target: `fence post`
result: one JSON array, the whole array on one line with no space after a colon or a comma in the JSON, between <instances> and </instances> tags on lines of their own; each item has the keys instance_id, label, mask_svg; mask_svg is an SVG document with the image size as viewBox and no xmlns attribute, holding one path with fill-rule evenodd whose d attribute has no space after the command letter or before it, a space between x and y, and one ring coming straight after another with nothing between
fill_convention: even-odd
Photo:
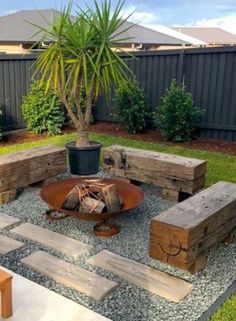
<instances>
[{"instance_id":1,"label":"fence post","mask_svg":"<svg viewBox=\"0 0 236 321\"><path fill-rule=\"evenodd\" d=\"M182 49L179 54L179 67L177 73L177 83L181 85L181 84L185 84L185 51L186 53L185 49Z\"/></svg>"}]
</instances>

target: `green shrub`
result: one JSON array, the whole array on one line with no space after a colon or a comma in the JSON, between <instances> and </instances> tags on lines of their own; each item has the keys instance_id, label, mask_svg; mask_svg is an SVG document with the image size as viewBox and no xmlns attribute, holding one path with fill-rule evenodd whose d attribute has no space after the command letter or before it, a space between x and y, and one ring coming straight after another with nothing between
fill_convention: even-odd
<instances>
[{"instance_id":1,"label":"green shrub","mask_svg":"<svg viewBox=\"0 0 236 321\"><path fill-rule=\"evenodd\" d=\"M38 134L45 133L49 135L55 135L61 133L61 128L63 124L64 120L64 115L60 108L60 102L53 89L49 89L46 94L45 85L39 85L38 81L31 85L29 94L23 98L22 111L23 117L25 121L28 130Z\"/></svg>"},{"instance_id":2,"label":"green shrub","mask_svg":"<svg viewBox=\"0 0 236 321\"><path fill-rule=\"evenodd\" d=\"M126 128L128 132L134 134L140 132L142 132L146 124L145 119L147 114L146 109L145 98L143 90L141 89L136 81L129 81L126 86L118 87L115 94L115 104L117 108L117 112L116 115L119 119L123 121Z\"/></svg>"},{"instance_id":3,"label":"green shrub","mask_svg":"<svg viewBox=\"0 0 236 321\"><path fill-rule=\"evenodd\" d=\"M166 91L164 97L162 97L162 101L161 105L157 107L157 111L154 115L154 121L155 125L159 128L163 136L169 140L178 142L191 141L197 123L203 111L199 108L194 106L194 104L191 93L187 92L184 85L178 85L175 79L171 81L170 87Z\"/></svg>"}]
</instances>

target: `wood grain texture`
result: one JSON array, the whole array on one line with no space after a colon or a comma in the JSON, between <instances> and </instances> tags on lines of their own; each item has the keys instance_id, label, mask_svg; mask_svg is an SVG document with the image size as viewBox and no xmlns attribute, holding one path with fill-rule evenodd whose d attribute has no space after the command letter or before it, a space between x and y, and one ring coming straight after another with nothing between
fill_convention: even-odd
<instances>
[{"instance_id":1,"label":"wood grain texture","mask_svg":"<svg viewBox=\"0 0 236 321\"><path fill-rule=\"evenodd\" d=\"M1 235L0 236L0 254L4 255L18 249L23 246L23 243L15 240L11 238Z\"/></svg>"},{"instance_id":2,"label":"wood grain texture","mask_svg":"<svg viewBox=\"0 0 236 321\"><path fill-rule=\"evenodd\" d=\"M19 152L4 155L0 155L0 170L1 174L0 183L0 192L6 191L20 187L24 187L25 186L65 172L67 169L66 153L66 149L57 146L49 145Z\"/></svg>"},{"instance_id":3,"label":"wood grain texture","mask_svg":"<svg viewBox=\"0 0 236 321\"><path fill-rule=\"evenodd\" d=\"M86 261L90 264L95 265L117 274L122 278L130 282L151 292L174 302L178 302L190 293L193 287L192 284L163 272L159 271L155 269L145 265L120 256L106 250L103 251L92 257Z\"/></svg>"},{"instance_id":4,"label":"wood grain texture","mask_svg":"<svg viewBox=\"0 0 236 321\"><path fill-rule=\"evenodd\" d=\"M236 225L236 184L224 182L218 182L218 183L188 199L172 207L151 220L149 254L151 257L185 269L190 269L199 257L207 251L210 247L226 238Z\"/></svg>"},{"instance_id":5,"label":"wood grain texture","mask_svg":"<svg viewBox=\"0 0 236 321\"><path fill-rule=\"evenodd\" d=\"M3 228L9 227L15 224L20 222L20 219L14 217L6 214L4 213L0 213L0 226L1 230Z\"/></svg>"},{"instance_id":6,"label":"wood grain texture","mask_svg":"<svg viewBox=\"0 0 236 321\"><path fill-rule=\"evenodd\" d=\"M11 230L11 232L36 242L43 244L43 245L56 250L56 251L61 252L69 256L77 257L89 251L93 247L89 245L79 241L63 235L29 223L24 223L15 228Z\"/></svg>"},{"instance_id":7,"label":"wood grain texture","mask_svg":"<svg viewBox=\"0 0 236 321\"><path fill-rule=\"evenodd\" d=\"M179 156L131 148L114 145L103 150L104 168L107 171L117 176L146 183L152 183L164 188L171 189L188 193L192 193L204 186L206 167L206 161Z\"/></svg>"},{"instance_id":8,"label":"wood grain texture","mask_svg":"<svg viewBox=\"0 0 236 321\"><path fill-rule=\"evenodd\" d=\"M65 261L57 258L47 253L42 251L38 251L23 259L20 261L34 270L51 278L55 281L85 294L97 300L103 299L109 292L115 288L118 284L105 278L83 269L73 264L65 262Z\"/></svg>"}]
</instances>

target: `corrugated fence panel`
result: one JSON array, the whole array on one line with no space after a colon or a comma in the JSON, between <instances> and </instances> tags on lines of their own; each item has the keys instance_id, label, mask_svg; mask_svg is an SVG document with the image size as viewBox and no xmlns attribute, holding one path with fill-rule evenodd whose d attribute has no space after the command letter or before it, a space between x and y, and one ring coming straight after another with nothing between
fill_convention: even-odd
<instances>
[{"instance_id":1,"label":"corrugated fence panel","mask_svg":"<svg viewBox=\"0 0 236 321\"><path fill-rule=\"evenodd\" d=\"M135 59L129 58L121 53L122 58L127 60L128 65L144 90L146 96L150 111L153 111L157 105L161 104L161 99L173 78L177 79L178 83L184 82L187 88L192 94L196 105L205 109L203 116L199 125L199 135L206 138L236 140L236 47L224 47L220 48L200 48L196 49L144 52L134 52ZM37 56L33 54L23 56L17 55L0 55L0 103L3 109L4 115L2 121L5 130L8 130L25 127L24 122L22 117L20 108L22 101L22 97L27 94L31 81L33 70L31 67ZM114 88L109 101L101 94L94 108L94 116L95 120L106 121L119 121L115 117L114 94Z\"/></svg>"},{"instance_id":2,"label":"corrugated fence panel","mask_svg":"<svg viewBox=\"0 0 236 321\"><path fill-rule=\"evenodd\" d=\"M0 55L0 104L3 111L2 124L4 130L9 130L23 128L25 127L21 111L22 97L26 95L29 89L31 82L33 70L31 66L37 56L33 55L26 55L22 57L21 55L7 55L3 54L5 55Z\"/></svg>"}]
</instances>

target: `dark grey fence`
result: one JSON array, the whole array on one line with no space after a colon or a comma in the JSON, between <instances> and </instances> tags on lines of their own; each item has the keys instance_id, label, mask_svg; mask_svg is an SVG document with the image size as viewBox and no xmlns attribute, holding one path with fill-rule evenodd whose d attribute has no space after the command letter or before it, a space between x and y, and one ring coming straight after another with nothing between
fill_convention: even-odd
<instances>
[{"instance_id":1,"label":"dark grey fence","mask_svg":"<svg viewBox=\"0 0 236 321\"><path fill-rule=\"evenodd\" d=\"M161 102L161 98L173 77L179 82L184 81L187 88L192 94L196 104L204 108L205 112L199 125L199 135L205 137L219 139L236 140L236 47L225 47L221 48L208 48L166 51L144 52L135 52L136 59L127 59L128 64L133 71L144 90L151 110ZM5 129L13 129L25 127L21 114L20 107L22 100L22 96L27 93L31 81L32 71L31 66L37 56L33 55L26 55L22 57L18 55L0 55L0 103L3 108L4 112L3 124ZM101 96L94 110L94 115L96 120L105 121L114 121L114 115L115 109L112 102L112 96L109 104L105 101L104 97Z\"/></svg>"},{"instance_id":2,"label":"dark grey fence","mask_svg":"<svg viewBox=\"0 0 236 321\"><path fill-rule=\"evenodd\" d=\"M205 112L199 125L199 135L208 138L232 140L236 140L236 47L225 47L223 48L207 48L153 52L143 52L135 53L136 59L128 60L128 64L136 76L146 94L148 104L152 110L161 102L161 98L173 77L179 82L184 81L187 88L192 94L196 104L204 108ZM101 97L95 109L95 118L99 120L110 121L114 119L114 114L115 110L112 101L108 103Z\"/></svg>"},{"instance_id":3,"label":"dark grey fence","mask_svg":"<svg viewBox=\"0 0 236 321\"><path fill-rule=\"evenodd\" d=\"M0 57L0 106L3 112L3 116L1 118L1 124L5 130L9 130L21 128L24 128L25 126L22 116L20 107L22 102L22 97L27 94L30 86L33 70L32 65L36 58L36 55L12 55L2 54Z\"/></svg>"}]
</instances>

